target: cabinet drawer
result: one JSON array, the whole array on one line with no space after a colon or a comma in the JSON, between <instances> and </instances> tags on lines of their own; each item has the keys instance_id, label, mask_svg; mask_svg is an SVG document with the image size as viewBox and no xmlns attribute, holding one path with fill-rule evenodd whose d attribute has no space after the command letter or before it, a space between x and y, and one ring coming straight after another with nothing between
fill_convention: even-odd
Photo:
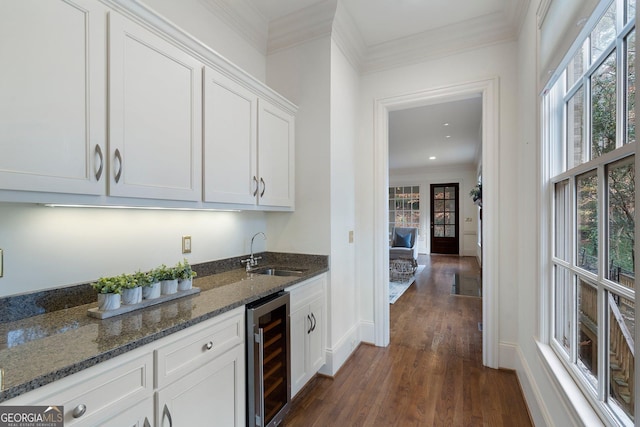
<instances>
[{"instance_id":1,"label":"cabinet drawer","mask_svg":"<svg viewBox=\"0 0 640 427\"><path fill-rule=\"evenodd\" d=\"M8 405L64 405L64 425L77 427L102 425L115 416L151 396L153 391L152 386L153 358L150 348L141 354L136 351L131 353L138 353L135 357L129 353L109 360L89 369L80 372L25 394L7 402ZM79 415L83 404L85 411ZM153 416L151 412L141 416ZM77 417L73 417L75 410Z\"/></svg>"},{"instance_id":2,"label":"cabinet drawer","mask_svg":"<svg viewBox=\"0 0 640 427\"><path fill-rule=\"evenodd\" d=\"M156 370L155 381L156 388L161 388L203 365L227 350L244 342L245 310L243 306L192 327L183 332L171 335L171 340L165 344L158 347L155 351Z\"/></svg>"},{"instance_id":3,"label":"cabinet drawer","mask_svg":"<svg viewBox=\"0 0 640 427\"><path fill-rule=\"evenodd\" d=\"M323 274L300 283L285 289L286 291L290 293L291 309L292 312L297 310L306 305L312 300L319 298L323 298L325 292L326 274Z\"/></svg>"}]
</instances>

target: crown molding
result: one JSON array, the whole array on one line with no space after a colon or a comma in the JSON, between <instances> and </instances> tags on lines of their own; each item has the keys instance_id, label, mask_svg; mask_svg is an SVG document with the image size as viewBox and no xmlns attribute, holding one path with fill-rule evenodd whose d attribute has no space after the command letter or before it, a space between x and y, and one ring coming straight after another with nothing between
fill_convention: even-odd
<instances>
[{"instance_id":1,"label":"crown molding","mask_svg":"<svg viewBox=\"0 0 640 427\"><path fill-rule=\"evenodd\" d=\"M505 19L505 15L501 13L496 13L476 18L445 27L432 30L368 47L363 66L363 72L368 73L421 62L427 59L433 59L475 49L481 47L516 40L518 29Z\"/></svg>"},{"instance_id":2,"label":"crown molding","mask_svg":"<svg viewBox=\"0 0 640 427\"><path fill-rule=\"evenodd\" d=\"M267 55L267 42L269 35L269 24L266 18L249 2L245 0L199 0L202 4L230 27L263 55Z\"/></svg>"},{"instance_id":3,"label":"crown molding","mask_svg":"<svg viewBox=\"0 0 640 427\"><path fill-rule=\"evenodd\" d=\"M552 2L552 0L541 0L536 11L537 23L539 30L543 25Z\"/></svg>"},{"instance_id":4,"label":"crown molding","mask_svg":"<svg viewBox=\"0 0 640 427\"><path fill-rule=\"evenodd\" d=\"M337 8L333 25L332 37L347 59L350 63L358 72L362 72L363 65L365 60L364 54L366 51L366 45L353 19L341 2L339 2Z\"/></svg>"},{"instance_id":5,"label":"crown molding","mask_svg":"<svg viewBox=\"0 0 640 427\"><path fill-rule=\"evenodd\" d=\"M370 46L366 45L353 19L340 0L322 0L312 5L270 22L247 0L199 0L261 52L267 55L325 36L331 36L337 45L358 72L369 73L406 65L446 56L482 47L516 40L525 18L531 0L516 0L508 3L506 11L487 15L444 27ZM551 0L542 0L538 9L539 24L543 20Z\"/></svg>"},{"instance_id":6,"label":"crown molding","mask_svg":"<svg viewBox=\"0 0 640 427\"><path fill-rule=\"evenodd\" d=\"M338 0L329 0L316 3L308 7L299 10L269 23L269 34L267 46L267 54L269 54L315 39L325 36L331 35Z\"/></svg>"}]
</instances>

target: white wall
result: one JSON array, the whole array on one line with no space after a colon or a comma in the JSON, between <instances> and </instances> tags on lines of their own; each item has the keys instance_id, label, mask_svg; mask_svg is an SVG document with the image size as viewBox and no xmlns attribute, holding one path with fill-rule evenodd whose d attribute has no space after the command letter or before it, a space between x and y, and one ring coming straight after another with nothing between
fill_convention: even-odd
<instances>
[{"instance_id":1,"label":"white wall","mask_svg":"<svg viewBox=\"0 0 640 427\"><path fill-rule=\"evenodd\" d=\"M172 265L186 257L191 263L196 263L248 254L250 237L256 232L266 230L265 213L156 211L92 208L53 208L37 205L0 203L0 247L4 252L4 277L0 278L0 296L4 296L92 281L100 277L150 269L162 264ZM182 235L192 235L192 253L183 255L181 251ZM263 251L268 243L257 239L253 250Z\"/></svg>"},{"instance_id":2,"label":"white wall","mask_svg":"<svg viewBox=\"0 0 640 427\"><path fill-rule=\"evenodd\" d=\"M331 175L330 183L331 191L331 285L329 295L331 318L327 339L331 359L323 373L334 375L355 348L355 344L359 342L358 331L357 295L355 275L355 244L349 242L349 232L355 230L355 204L354 200L355 184L354 168L357 133L359 89L359 76L335 42L332 39L331 50ZM354 242L360 236L354 235Z\"/></svg>"},{"instance_id":3,"label":"white wall","mask_svg":"<svg viewBox=\"0 0 640 427\"><path fill-rule=\"evenodd\" d=\"M468 194L477 181L475 165L470 167L432 168L426 168L418 171L414 170L410 171L394 170L389 170L389 186L421 185L420 205L421 211L421 235L419 239L419 253L430 253L430 185L441 183L459 183L460 221L460 242L459 253L463 256L476 256L478 223L478 209Z\"/></svg>"},{"instance_id":4,"label":"white wall","mask_svg":"<svg viewBox=\"0 0 640 427\"><path fill-rule=\"evenodd\" d=\"M517 308L513 303L517 298L518 283L513 257L518 243L513 239L517 221L515 204L509 202L517 197L516 145L515 141L517 113L516 106L516 43L506 43L478 49L473 51L364 76L362 82L361 112L362 134L358 144L356 188L356 235L367 237L358 240L356 260L361 275L358 279L363 290L360 296L362 322L375 322L372 302L375 294L373 287L374 233L385 232L380 230L374 230L374 195L372 187L375 172L373 163L374 141L373 107L375 100L395 96L474 82L499 77L499 141L500 147L498 160L500 177L499 199L505 202L495 208L499 215L499 237L500 259L498 276L499 308L498 316L501 347L513 352L513 344L517 339ZM511 367L512 354L500 357L501 366Z\"/></svg>"},{"instance_id":5,"label":"white wall","mask_svg":"<svg viewBox=\"0 0 640 427\"><path fill-rule=\"evenodd\" d=\"M348 243L349 231L354 230L354 144L357 138L357 112L359 77L334 42L327 36L269 55L267 59L267 84L299 106L296 118L296 211L291 214L269 215L267 235L273 240L271 250L329 254L331 266L327 299L327 363L323 369L326 374L335 374L359 341L357 323L357 296L355 279L354 244Z\"/></svg>"},{"instance_id":6,"label":"white wall","mask_svg":"<svg viewBox=\"0 0 640 427\"><path fill-rule=\"evenodd\" d=\"M326 36L276 53L267 57L267 84L299 107L295 122L296 142L296 173L295 196L296 208L294 213L273 215L269 215L267 236L272 250L288 252L299 252L328 255L331 249L330 218L330 118L329 114L330 92L330 38Z\"/></svg>"},{"instance_id":7,"label":"white wall","mask_svg":"<svg viewBox=\"0 0 640 427\"><path fill-rule=\"evenodd\" d=\"M265 63L266 39L262 41L251 42L229 26L215 14L211 6L205 6L206 2L201 0L141 0L149 7L227 59L258 80L264 82L266 73Z\"/></svg>"}]
</instances>

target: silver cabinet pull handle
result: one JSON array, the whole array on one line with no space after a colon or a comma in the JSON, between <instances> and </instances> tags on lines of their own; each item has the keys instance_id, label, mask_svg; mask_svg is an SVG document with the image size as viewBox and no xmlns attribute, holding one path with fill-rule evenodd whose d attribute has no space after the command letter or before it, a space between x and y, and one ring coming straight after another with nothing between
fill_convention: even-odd
<instances>
[{"instance_id":1,"label":"silver cabinet pull handle","mask_svg":"<svg viewBox=\"0 0 640 427\"><path fill-rule=\"evenodd\" d=\"M114 156L118 160L119 166L118 170L115 176L115 182L118 183L120 179L123 167L123 163L122 158L120 151L116 148Z\"/></svg>"},{"instance_id":2,"label":"silver cabinet pull handle","mask_svg":"<svg viewBox=\"0 0 640 427\"><path fill-rule=\"evenodd\" d=\"M87 408L86 405L82 404L78 404L74 409L72 413L73 418L79 418L85 414Z\"/></svg>"},{"instance_id":3,"label":"silver cabinet pull handle","mask_svg":"<svg viewBox=\"0 0 640 427\"><path fill-rule=\"evenodd\" d=\"M143 427L151 427L147 417L146 416L143 424Z\"/></svg>"},{"instance_id":4,"label":"silver cabinet pull handle","mask_svg":"<svg viewBox=\"0 0 640 427\"><path fill-rule=\"evenodd\" d=\"M169 421L169 427L172 427L172 420L170 412L166 404L165 403L163 410L163 412L162 417L164 421L165 415Z\"/></svg>"},{"instance_id":5,"label":"silver cabinet pull handle","mask_svg":"<svg viewBox=\"0 0 640 427\"><path fill-rule=\"evenodd\" d=\"M206 350L211 350L213 347L213 342L212 341L208 342L205 346Z\"/></svg>"},{"instance_id":6,"label":"silver cabinet pull handle","mask_svg":"<svg viewBox=\"0 0 640 427\"><path fill-rule=\"evenodd\" d=\"M258 192L259 186L258 180L256 176L255 177L254 175L253 180L255 184L255 189L253 193L253 196L256 196Z\"/></svg>"},{"instance_id":7,"label":"silver cabinet pull handle","mask_svg":"<svg viewBox=\"0 0 640 427\"><path fill-rule=\"evenodd\" d=\"M102 150L101 149L100 145L96 144L95 149L95 154L97 154L99 158L100 164L98 169L95 174L96 181L99 181L101 177L103 170L104 163Z\"/></svg>"},{"instance_id":8,"label":"silver cabinet pull handle","mask_svg":"<svg viewBox=\"0 0 640 427\"><path fill-rule=\"evenodd\" d=\"M307 314L307 318L309 322L309 327L307 331L307 335L308 334L312 331L312 321L310 316L308 315Z\"/></svg>"},{"instance_id":9,"label":"silver cabinet pull handle","mask_svg":"<svg viewBox=\"0 0 640 427\"><path fill-rule=\"evenodd\" d=\"M311 329L311 331L314 331L316 327L316 319L313 313L311 313L312 321L313 321L313 325Z\"/></svg>"},{"instance_id":10,"label":"silver cabinet pull handle","mask_svg":"<svg viewBox=\"0 0 640 427\"><path fill-rule=\"evenodd\" d=\"M261 179L260 177L260 181L262 185L262 190L260 194L260 197L263 197L265 193L266 188L266 184L262 177Z\"/></svg>"}]
</instances>

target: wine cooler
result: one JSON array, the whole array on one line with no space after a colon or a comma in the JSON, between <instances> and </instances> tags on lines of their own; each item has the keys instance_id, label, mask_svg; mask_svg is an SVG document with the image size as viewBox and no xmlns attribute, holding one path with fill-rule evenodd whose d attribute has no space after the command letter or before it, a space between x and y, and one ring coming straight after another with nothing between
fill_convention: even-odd
<instances>
[{"instance_id":1,"label":"wine cooler","mask_svg":"<svg viewBox=\"0 0 640 427\"><path fill-rule=\"evenodd\" d=\"M283 291L247 305L247 419L247 426L271 427L279 425L289 410L291 389L290 374L290 336L289 313L289 294Z\"/></svg>"}]
</instances>

